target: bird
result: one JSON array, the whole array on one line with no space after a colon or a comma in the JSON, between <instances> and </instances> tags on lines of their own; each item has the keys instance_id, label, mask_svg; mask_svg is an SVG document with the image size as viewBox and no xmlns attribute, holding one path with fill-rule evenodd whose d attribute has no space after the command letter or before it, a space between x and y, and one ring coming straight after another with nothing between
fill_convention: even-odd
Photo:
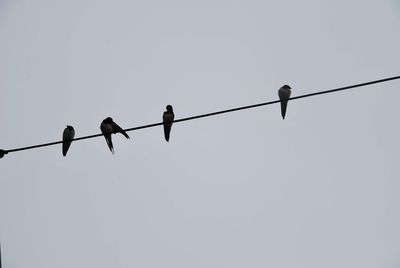
<instances>
[{"instance_id":1,"label":"bird","mask_svg":"<svg viewBox=\"0 0 400 268\"><path fill-rule=\"evenodd\" d=\"M105 138L108 146L111 152L114 154L114 150L112 142L111 134L115 134L119 132L120 133L124 135L127 139L130 139L129 135L118 125L115 123L111 117L107 117L107 118L103 120L100 126L101 131Z\"/></svg>"},{"instance_id":2,"label":"bird","mask_svg":"<svg viewBox=\"0 0 400 268\"><path fill-rule=\"evenodd\" d=\"M63 132L63 137L62 152L64 157L65 157L70 146L75 135L75 131L73 127L69 125L67 125Z\"/></svg>"},{"instance_id":3,"label":"bird","mask_svg":"<svg viewBox=\"0 0 400 268\"><path fill-rule=\"evenodd\" d=\"M291 87L287 85L283 85L278 91L278 94L281 101L281 114L283 119L285 119L286 112L288 100L290 98L291 92Z\"/></svg>"},{"instance_id":4,"label":"bird","mask_svg":"<svg viewBox=\"0 0 400 268\"><path fill-rule=\"evenodd\" d=\"M171 105L167 105L166 107L166 111L164 111L163 116L164 135L167 142L169 142L171 128L174 120L174 115L173 108Z\"/></svg>"}]
</instances>

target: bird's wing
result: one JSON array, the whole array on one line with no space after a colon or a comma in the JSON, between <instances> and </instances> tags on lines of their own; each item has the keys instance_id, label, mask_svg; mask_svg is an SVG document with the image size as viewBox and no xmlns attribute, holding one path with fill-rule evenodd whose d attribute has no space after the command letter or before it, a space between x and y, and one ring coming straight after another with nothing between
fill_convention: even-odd
<instances>
[{"instance_id":1,"label":"bird's wing","mask_svg":"<svg viewBox=\"0 0 400 268\"><path fill-rule=\"evenodd\" d=\"M122 134L128 139L130 138L128 134L118 125L114 122L113 125L113 131L114 133L118 133L118 132Z\"/></svg>"},{"instance_id":2,"label":"bird's wing","mask_svg":"<svg viewBox=\"0 0 400 268\"><path fill-rule=\"evenodd\" d=\"M280 90L279 88L278 94L280 99L289 99L291 94L291 90L290 89L286 89L282 88Z\"/></svg>"}]
</instances>

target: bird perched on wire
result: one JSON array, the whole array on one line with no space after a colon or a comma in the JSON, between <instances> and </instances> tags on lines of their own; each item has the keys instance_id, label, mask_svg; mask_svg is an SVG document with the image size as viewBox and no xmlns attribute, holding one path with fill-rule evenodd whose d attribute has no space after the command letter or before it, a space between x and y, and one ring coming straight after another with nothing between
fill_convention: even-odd
<instances>
[{"instance_id":1,"label":"bird perched on wire","mask_svg":"<svg viewBox=\"0 0 400 268\"><path fill-rule=\"evenodd\" d=\"M287 108L288 99L290 98L291 92L291 87L287 85L283 85L278 91L278 94L281 101L281 114L283 119L285 119L286 112Z\"/></svg>"},{"instance_id":2,"label":"bird perched on wire","mask_svg":"<svg viewBox=\"0 0 400 268\"><path fill-rule=\"evenodd\" d=\"M174 120L174 115L173 108L171 105L167 105L166 107L166 111L164 111L163 116L164 135L167 142L169 141L171 128Z\"/></svg>"},{"instance_id":3,"label":"bird perched on wire","mask_svg":"<svg viewBox=\"0 0 400 268\"><path fill-rule=\"evenodd\" d=\"M130 138L128 134L118 125L115 123L111 117L107 117L107 118L103 120L100 126L101 131L104 136L108 146L111 152L114 154L114 150L112 141L111 134L121 133L122 134L128 139Z\"/></svg>"},{"instance_id":4,"label":"bird perched on wire","mask_svg":"<svg viewBox=\"0 0 400 268\"><path fill-rule=\"evenodd\" d=\"M73 127L69 125L67 125L63 132L63 136L62 151L64 157L65 157L70 146L75 135L75 131Z\"/></svg>"}]
</instances>

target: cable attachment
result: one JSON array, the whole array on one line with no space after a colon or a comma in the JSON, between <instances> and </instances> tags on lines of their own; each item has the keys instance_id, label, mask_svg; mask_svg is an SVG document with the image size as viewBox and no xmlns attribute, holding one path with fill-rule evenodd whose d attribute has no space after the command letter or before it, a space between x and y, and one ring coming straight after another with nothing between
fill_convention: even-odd
<instances>
[{"instance_id":1,"label":"cable attachment","mask_svg":"<svg viewBox=\"0 0 400 268\"><path fill-rule=\"evenodd\" d=\"M7 151L0 149L0 158L3 158L4 155L8 153Z\"/></svg>"}]
</instances>

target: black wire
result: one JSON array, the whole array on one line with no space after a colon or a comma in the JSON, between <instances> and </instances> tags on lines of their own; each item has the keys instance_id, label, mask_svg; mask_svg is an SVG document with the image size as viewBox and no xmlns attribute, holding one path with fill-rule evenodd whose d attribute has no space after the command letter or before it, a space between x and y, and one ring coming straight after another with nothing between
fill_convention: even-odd
<instances>
[{"instance_id":1,"label":"black wire","mask_svg":"<svg viewBox=\"0 0 400 268\"><path fill-rule=\"evenodd\" d=\"M298 96L289 98L289 100L293 100L325 94L341 91L347 90L353 88L361 87L374 84L381 83L393 80L400 79L400 76L393 77L367 82L348 86L317 92ZM173 123L177 123L211 116L248 109L269 105L281 102L279 99L275 101L266 102L252 105L251 105L229 109L200 115L174 120ZM5 154L19 151L32 149L42 147L54 145L63 143L63 140L54 142L24 147L7 150L0 150L0 158L2 158ZM125 129L126 132L142 129L154 127L159 126L164 124L162 122L146 125ZM72 141L75 141L87 139L103 136L103 134L97 134L93 135L85 136L73 139Z\"/></svg>"}]
</instances>

